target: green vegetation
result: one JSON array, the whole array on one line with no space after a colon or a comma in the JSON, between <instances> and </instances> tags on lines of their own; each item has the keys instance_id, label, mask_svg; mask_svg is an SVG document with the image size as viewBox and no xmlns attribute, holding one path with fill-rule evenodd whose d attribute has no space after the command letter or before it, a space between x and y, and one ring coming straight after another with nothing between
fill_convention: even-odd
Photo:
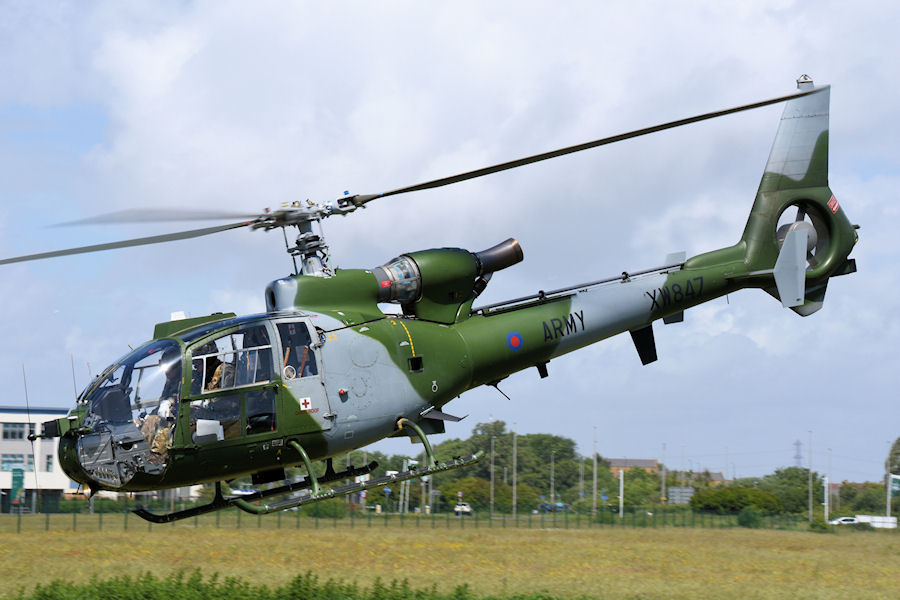
<instances>
[{"instance_id":1,"label":"green vegetation","mask_svg":"<svg viewBox=\"0 0 900 600\"><path fill-rule=\"evenodd\" d=\"M782 512L782 503L773 493L759 489L734 486L715 488L708 488L697 491L691 499L690 506L695 510L715 511L722 514L740 512L749 507L754 507L759 513L774 514Z\"/></svg>"},{"instance_id":2,"label":"green vegetation","mask_svg":"<svg viewBox=\"0 0 900 600\"><path fill-rule=\"evenodd\" d=\"M758 529L762 526L762 512L755 506L751 504L743 507L738 514L738 524L743 527Z\"/></svg>"},{"instance_id":3,"label":"green vegetation","mask_svg":"<svg viewBox=\"0 0 900 600\"><path fill-rule=\"evenodd\" d=\"M838 530L833 535L815 535L809 532L746 529L636 528L607 527L566 531L558 526L541 529L475 529L465 520L454 520L451 528L414 527L408 518L406 527L334 528L325 520L319 529L256 529L257 518L251 518L243 529L220 529L170 525L149 527L135 524L127 531L39 531L24 535L4 535L0 551L0 598L142 598L189 599L270 598L399 598L401 593L413 598L603 598L607 600L650 598L794 599L799 598L891 598L900 587L900 572L896 567L898 537L894 532ZM275 515L261 518L263 525L275 523Z\"/></svg>"},{"instance_id":4,"label":"green vegetation","mask_svg":"<svg viewBox=\"0 0 900 600\"><path fill-rule=\"evenodd\" d=\"M311 573L298 576L286 584L271 589L265 585L255 585L234 577L220 579L216 574L205 580L198 569L190 577L181 572L158 578L149 573L133 578L126 576L106 580L96 579L80 584L57 580L39 586L31 593L22 592L15 600L66 600L140 598L144 600L171 600L176 598L194 600L361 600L459 600L476 599L464 583L448 594L439 593L435 588L414 590L406 580L385 585L378 579L370 589L361 589L356 584L339 582L331 579L323 583ZM549 595L514 595L513 600L553 600ZM490 600L487 596L478 599Z\"/></svg>"}]
</instances>

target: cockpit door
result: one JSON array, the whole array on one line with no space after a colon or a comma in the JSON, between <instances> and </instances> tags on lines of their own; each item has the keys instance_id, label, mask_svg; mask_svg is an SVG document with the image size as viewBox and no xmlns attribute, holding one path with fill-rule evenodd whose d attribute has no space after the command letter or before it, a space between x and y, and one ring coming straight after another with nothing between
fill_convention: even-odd
<instances>
[{"instance_id":1,"label":"cockpit door","mask_svg":"<svg viewBox=\"0 0 900 600\"><path fill-rule=\"evenodd\" d=\"M284 405L286 415L294 421L291 430L302 432L331 429L334 419L324 385L320 347L317 334L311 327L308 319L299 318L275 322L280 344L280 353L277 357L277 364L284 386Z\"/></svg>"}]
</instances>

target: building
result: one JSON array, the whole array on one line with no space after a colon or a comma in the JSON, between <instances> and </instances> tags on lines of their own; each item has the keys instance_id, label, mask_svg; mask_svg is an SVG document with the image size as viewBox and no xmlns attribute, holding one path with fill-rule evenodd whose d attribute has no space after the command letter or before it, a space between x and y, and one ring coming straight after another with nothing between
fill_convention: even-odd
<instances>
[{"instance_id":1,"label":"building","mask_svg":"<svg viewBox=\"0 0 900 600\"><path fill-rule=\"evenodd\" d=\"M36 439L33 443L28 440L29 433L38 433L43 422L66 416L68 410L55 408L31 408L30 413L21 407L0 406L0 512L7 513L15 509L11 502L11 491L13 483L13 468L24 469L24 493L23 512L53 512L64 494L77 492L77 484L71 481L61 469L58 459L58 438Z\"/></svg>"},{"instance_id":2,"label":"building","mask_svg":"<svg viewBox=\"0 0 900 600\"><path fill-rule=\"evenodd\" d=\"M620 471L627 472L632 469L636 468L640 468L645 470L652 474L657 474L659 470L659 465L657 459L642 459L620 458L610 458L606 459L609 464L610 472L617 477Z\"/></svg>"}]
</instances>

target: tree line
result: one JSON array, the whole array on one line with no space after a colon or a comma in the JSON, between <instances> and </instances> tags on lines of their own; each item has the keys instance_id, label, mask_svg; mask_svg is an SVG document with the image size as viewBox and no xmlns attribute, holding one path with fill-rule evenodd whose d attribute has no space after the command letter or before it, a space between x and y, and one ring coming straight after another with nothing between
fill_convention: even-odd
<instances>
[{"instance_id":1,"label":"tree line","mask_svg":"<svg viewBox=\"0 0 900 600\"><path fill-rule=\"evenodd\" d=\"M493 443L494 486L494 512L512 513L513 477L513 447L515 443L517 513L529 512L547 504L561 503L571 510L590 511L593 505L593 457L578 454L575 440L551 434L513 434L503 420L476 424L468 439L449 439L433 446L437 459L441 461L482 451L486 454L480 462L472 466L435 475L430 485L411 482L407 509L412 512L424 502L437 510L452 510L459 495L476 510L489 510L491 493L491 439ZM635 467L625 472L624 505L629 507L663 504L662 472L666 472L666 490L684 484L695 489L691 507L698 510L737 511L750 504L764 512L802 514L809 510L809 470L802 467L784 467L762 477L743 478L717 485L709 472L680 472L661 465L659 474ZM884 513L886 498L884 483L849 484L844 482L838 495L832 499L831 513ZM597 509L618 510L618 479L610 470L610 462L597 455ZM380 463L373 476L380 476L391 470L400 471L408 459L423 460L422 444L412 444L408 454L388 456L380 452L367 452L367 459ZM370 490L365 501L369 505L396 506L399 489L386 495L382 490ZM812 472L814 508L821 513L824 489L824 475ZM898 437L889 457L895 473L900 473L900 441ZM350 455L354 464L361 464L361 450ZM335 458L335 466L342 464L346 457ZM896 513L900 499L895 499L892 508ZM438 490L440 494L428 495L429 489ZM551 498L551 462L553 494Z\"/></svg>"}]
</instances>

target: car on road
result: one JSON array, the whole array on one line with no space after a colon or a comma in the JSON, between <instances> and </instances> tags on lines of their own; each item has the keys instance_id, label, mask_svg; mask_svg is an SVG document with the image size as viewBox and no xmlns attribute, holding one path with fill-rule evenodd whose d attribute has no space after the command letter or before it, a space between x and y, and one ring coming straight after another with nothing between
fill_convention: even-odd
<instances>
[{"instance_id":1,"label":"car on road","mask_svg":"<svg viewBox=\"0 0 900 600\"><path fill-rule=\"evenodd\" d=\"M829 521L829 524L836 525L855 524L859 522L856 517L839 517Z\"/></svg>"},{"instance_id":2,"label":"car on road","mask_svg":"<svg viewBox=\"0 0 900 600\"><path fill-rule=\"evenodd\" d=\"M454 514L458 516L472 516L474 512L470 505L465 502L460 502L455 505Z\"/></svg>"}]
</instances>

